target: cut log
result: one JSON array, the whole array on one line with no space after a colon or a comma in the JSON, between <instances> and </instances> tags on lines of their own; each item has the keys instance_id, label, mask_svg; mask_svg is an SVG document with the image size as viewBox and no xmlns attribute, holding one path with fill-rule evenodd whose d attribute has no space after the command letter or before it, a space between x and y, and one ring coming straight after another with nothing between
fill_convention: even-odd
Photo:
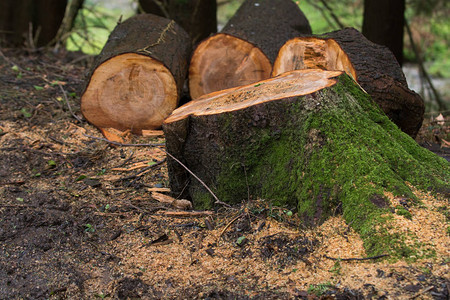
<instances>
[{"instance_id":1,"label":"cut log","mask_svg":"<svg viewBox=\"0 0 450 300\"><path fill-rule=\"evenodd\" d=\"M417 94L409 89L402 70L391 51L387 48L373 43L366 39L360 32L352 28L348 28L315 37L296 37L286 42L280 50L272 71L273 76L289 71L301 69L318 68L326 70L339 70L344 71L358 82L364 90L368 92L374 100L397 126L410 136L415 137L422 124L425 109L423 99Z\"/></svg>"},{"instance_id":2,"label":"cut log","mask_svg":"<svg viewBox=\"0 0 450 300\"><path fill-rule=\"evenodd\" d=\"M229 88L252 83L269 78L273 63L280 47L289 39L302 34L311 34L311 29L308 21L297 5L292 0L246 0L219 34L213 36L200 43L194 52L189 69L189 85L191 98L195 99L204 94Z\"/></svg>"},{"instance_id":3,"label":"cut log","mask_svg":"<svg viewBox=\"0 0 450 300\"><path fill-rule=\"evenodd\" d=\"M324 71L317 68L290 72L253 84L208 94L177 109L164 121L163 128L165 133L167 151L184 164L188 171L173 159L167 158L171 190L177 195L192 200L197 209L214 206L216 196L220 201L232 204L251 199L265 199L273 204L297 210L306 225L321 224L328 216L341 212L348 223L359 232L364 239L368 255L395 252L396 243L403 243L399 238L388 234L382 217L391 214L386 192L412 200L416 199L408 183L422 190L449 190L450 167L448 162L421 147L410 137L397 128L371 99L351 78L341 71ZM203 183L211 190L215 197L206 189Z\"/></svg>"},{"instance_id":4,"label":"cut log","mask_svg":"<svg viewBox=\"0 0 450 300\"><path fill-rule=\"evenodd\" d=\"M160 127L164 119L176 108L186 75L191 46L189 37L185 31L173 21L158 16L147 14L142 14L133 17L117 25L94 64L87 86L81 98L81 110L87 120L104 132L111 128L121 131L129 130L136 134L141 134L143 130L152 130Z\"/></svg>"}]
</instances>

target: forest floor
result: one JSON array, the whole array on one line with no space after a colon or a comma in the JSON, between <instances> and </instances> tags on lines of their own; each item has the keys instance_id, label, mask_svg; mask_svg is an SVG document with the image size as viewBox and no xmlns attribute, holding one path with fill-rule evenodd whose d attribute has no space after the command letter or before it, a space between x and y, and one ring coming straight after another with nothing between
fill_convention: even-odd
<instances>
[{"instance_id":1,"label":"forest floor","mask_svg":"<svg viewBox=\"0 0 450 300\"><path fill-rule=\"evenodd\" d=\"M448 199L417 191L423 205L409 208L412 218L397 222L403 229L413 231L421 241L433 247L435 255L430 258L395 260L389 258L358 260L366 257L361 239L340 216L334 216L318 228L301 228L299 219L286 208L272 207L263 200L250 200L235 208L219 207L202 215L174 216L176 209L169 204L158 202L156 193L165 194L169 193L164 151L157 147L114 146L100 140L101 134L81 117L79 103L87 68L92 58L72 54L28 53L3 50L0 54L0 299L86 299L101 298L124 299L397 299L450 299L450 238L448 230L450 219ZM426 119L417 141L442 156L450 158L449 119L445 120ZM129 143L164 143L164 135L156 133L153 137L129 137Z\"/></svg>"}]
</instances>

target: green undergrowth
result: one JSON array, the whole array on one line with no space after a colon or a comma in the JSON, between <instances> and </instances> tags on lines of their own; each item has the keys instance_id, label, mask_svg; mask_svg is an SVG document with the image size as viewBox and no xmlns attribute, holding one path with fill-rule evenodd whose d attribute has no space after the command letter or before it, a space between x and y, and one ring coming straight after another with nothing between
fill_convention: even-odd
<instances>
[{"instance_id":1,"label":"green undergrowth","mask_svg":"<svg viewBox=\"0 0 450 300\"><path fill-rule=\"evenodd\" d=\"M405 236L389 233L386 228L391 210L388 201L384 195L384 191L390 191L396 196L406 197L414 202L419 201L408 186L407 182L424 191L448 192L450 175L448 162L420 146L411 138L399 130L360 90L345 81L345 85L335 85L334 91L344 96L343 89L351 89L351 94L335 109L323 109L319 115L311 115L311 121L308 130L324 136L326 142L305 162L306 168L304 172L312 175L304 179L298 197L299 214L310 215L318 210L317 199L323 198L323 191L329 191L329 197L342 204L342 212L345 219L362 237L368 255L377 255L386 253L400 257L417 257L415 249L421 249L422 255L429 255L431 251L423 251L426 246L416 244L409 246L404 242ZM357 98L358 105L354 105Z\"/></svg>"},{"instance_id":2,"label":"green undergrowth","mask_svg":"<svg viewBox=\"0 0 450 300\"><path fill-rule=\"evenodd\" d=\"M242 147L230 152L222 158L222 166L213 189L221 200L230 203L237 203L248 198L269 199L275 205L297 210L306 225L320 224L330 216L342 213L345 219L362 237L368 255L388 254L392 257L415 258L432 255L432 250L415 242L414 235L405 236L388 227L394 210L384 192L408 199L409 203L420 203L407 183L423 191L449 192L450 169L448 162L420 146L410 137L399 130L371 100L369 96L360 90L347 75L339 76L340 83L311 97L302 97L288 106L285 129L249 127L247 136L242 132L237 136L229 118L242 117L231 114L219 114L223 134L230 141L237 139L246 140ZM193 197L197 206L204 208L211 205L211 196L204 192L196 191ZM403 214L399 208L396 213ZM405 218L411 217L404 213Z\"/></svg>"}]
</instances>

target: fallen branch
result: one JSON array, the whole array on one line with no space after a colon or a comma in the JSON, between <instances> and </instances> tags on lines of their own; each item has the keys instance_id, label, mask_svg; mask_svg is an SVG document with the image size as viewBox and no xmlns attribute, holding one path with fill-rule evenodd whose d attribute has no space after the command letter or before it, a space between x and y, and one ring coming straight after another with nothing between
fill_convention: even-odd
<instances>
[{"instance_id":1,"label":"fallen branch","mask_svg":"<svg viewBox=\"0 0 450 300\"><path fill-rule=\"evenodd\" d=\"M371 260L385 257L390 256L387 254L384 254L376 256L361 258L336 258L330 257L326 255L324 255L325 258L336 261L360 261Z\"/></svg>"},{"instance_id":2,"label":"fallen branch","mask_svg":"<svg viewBox=\"0 0 450 300\"><path fill-rule=\"evenodd\" d=\"M214 214L213 212L209 211L165 211L167 212L163 212L162 215L172 217L199 217L210 216Z\"/></svg>"},{"instance_id":3,"label":"fallen branch","mask_svg":"<svg viewBox=\"0 0 450 300\"><path fill-rule=\"evenodd\" d=\"M431 290L435 287L434 286L430 286L421 291L416 294L409 299L414 299Z\"/></svg>"},{"instance_id":4,"label":"fallen branch","mask_svg":"<svg viewBox=\"0 0 450 300\"><path fill-rule=\"evenodd\" d=\"M239 213L236 217L231 220L224 228L219 235L217 239L217 241L218 243L220 239L227 229L237 220L242 216L242 213Z\"/></svg>"},{"instance_id":5,"label":"fallen branch","mask_svg":"<svg viewBox=\"0 0 450 300\"><path fill-rule=\"evenodd\" d=\"M81 123L83 123L83 122L73 111L68 99L66 92L63 88L61 84L58 84L59 87L62 92L66 103L71 114L75 119Z\"/></svg>"}]
</instances>

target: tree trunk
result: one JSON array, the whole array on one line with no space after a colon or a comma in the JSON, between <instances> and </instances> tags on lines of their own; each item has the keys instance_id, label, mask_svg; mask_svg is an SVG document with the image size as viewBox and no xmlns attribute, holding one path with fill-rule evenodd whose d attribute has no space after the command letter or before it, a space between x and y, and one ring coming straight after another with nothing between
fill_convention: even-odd
<instances>
[{"instance_id":1,"label":"tree trunk","mask_svg":"<svg viewBox=\"0 0 450 300\"><path fill-rule=\"evenodd\" d=\"M355 29L351 27L315 37L299 37L290 40L281 48L273 69L272 75L275 76L284 72L298 69L319 68L329 70L339 70L344 71L358 82L364 90L368 92L376 102L394 123L410 136L415 137L421 127L425 108L423 100L419 95L409 89L403 72L392 53L386 47L375 44L371 42Z\"/></svg>"},{"instance_id":2,"label":"tree trunk","mask_svg":"<svg viewBox=\"0 0 450 300\"><path fill-rule=\"evenodd\" d=\"M99 56L97 58L91 71L89 81L81 99L81 110L87 120L103 131L113 128L122 131L129 130L139 135L144 130L156 129L161 126L163 120L176 108L186 75L188 61L190 53L190 39L186 32L173 21L155 15L143 14L135 16L116 26Z\"/></svg>"},{"instance_id":3,"label":"tree trunk","mask_svg":"<svg viewBox=\"0 0 450 300\"><path fill-rule=\"evenodd\" d=\"M404 26L405 0L364 0L364 14L362 32L369 40L375 43L386 46L393 52L399 64L402 65L403 61L403 46Z\"/></svg>"},{"instance_id":4,"label":"tree trunk","mask_svg":"<svg viewBox=\"0 0 450 300\"><path fill-rule=\"evenodd\" d=\"M248 84L269 78L273 63L280 47L289 39L300 34L311 34L311 29L308 21L295 3L290 0L246 0L219 34L214 35L201 43L194 52L189 69L189 84L191 99L195 99L204 94L237 86Z\"/></svg>"},{"instance_id":5,"label":"tree trunk","mask_svg":"<svg viewBox=\"0 0 450 300\"><path fill-rule=\"evenodd\" d=\"M408 183L423 190L432 189L449 189L450 168L448 162L423 148L396 127L370 98L344 72L310 69L291 72L253 84L206 95L175 110L163 124L166 140L167 151L207 185L220 201L233 204L243 200L261 198L277 205L297 210L305 224L318 225L331 215L342 212L347 222L361 234L369 254L394 251L402 241L382 230L382 217L390 214L389 200L385 196L386 192L416 201ZM170 185L174 194L192 198L195 207L204 208L214 206L214 198L202 184L176 161L168 157ZM388 235L382 242L374 241L384 235Z\"/></svg>"},{"instance_id":6,"label":"tree trunk","mask_svg":"<svg viewBox=\"0 0 450 300\"><path fill-rule=\"evenodd\" d=\"M72 30L77 16L80 9L82 9L85 0L69 0L62 23L55 37L54 42L57 46L64 45Z\"/></svg>"},{"instance_id":7,"label":"tree trunk","mask_svg":"<svg viewBox=\"0 0 450 300\"><path fill-rule=\"evenodd\" d=\"M161 1L159 0L139 0L139 4L142 10L147 13L150 13L174 20L188 32L194 45L212 34L217 32L217 19L216 15L217 7L216 0L192 0L188 1L172 0Z\"/></svg>"},{"instance_id":8,"label":"tree trunk","mask_svg":"<svg viewBox=\"0 0 450 300\"><path fill-rule=\"evenodd\" d=\"M15 47L27 44L28 47L38 47L45 46L54 39L64 16L67 0L42 0L38 1L28 0L2 0L0 3L0 42L6 46L11 46Z\"/></svg>"}]
</instances>

